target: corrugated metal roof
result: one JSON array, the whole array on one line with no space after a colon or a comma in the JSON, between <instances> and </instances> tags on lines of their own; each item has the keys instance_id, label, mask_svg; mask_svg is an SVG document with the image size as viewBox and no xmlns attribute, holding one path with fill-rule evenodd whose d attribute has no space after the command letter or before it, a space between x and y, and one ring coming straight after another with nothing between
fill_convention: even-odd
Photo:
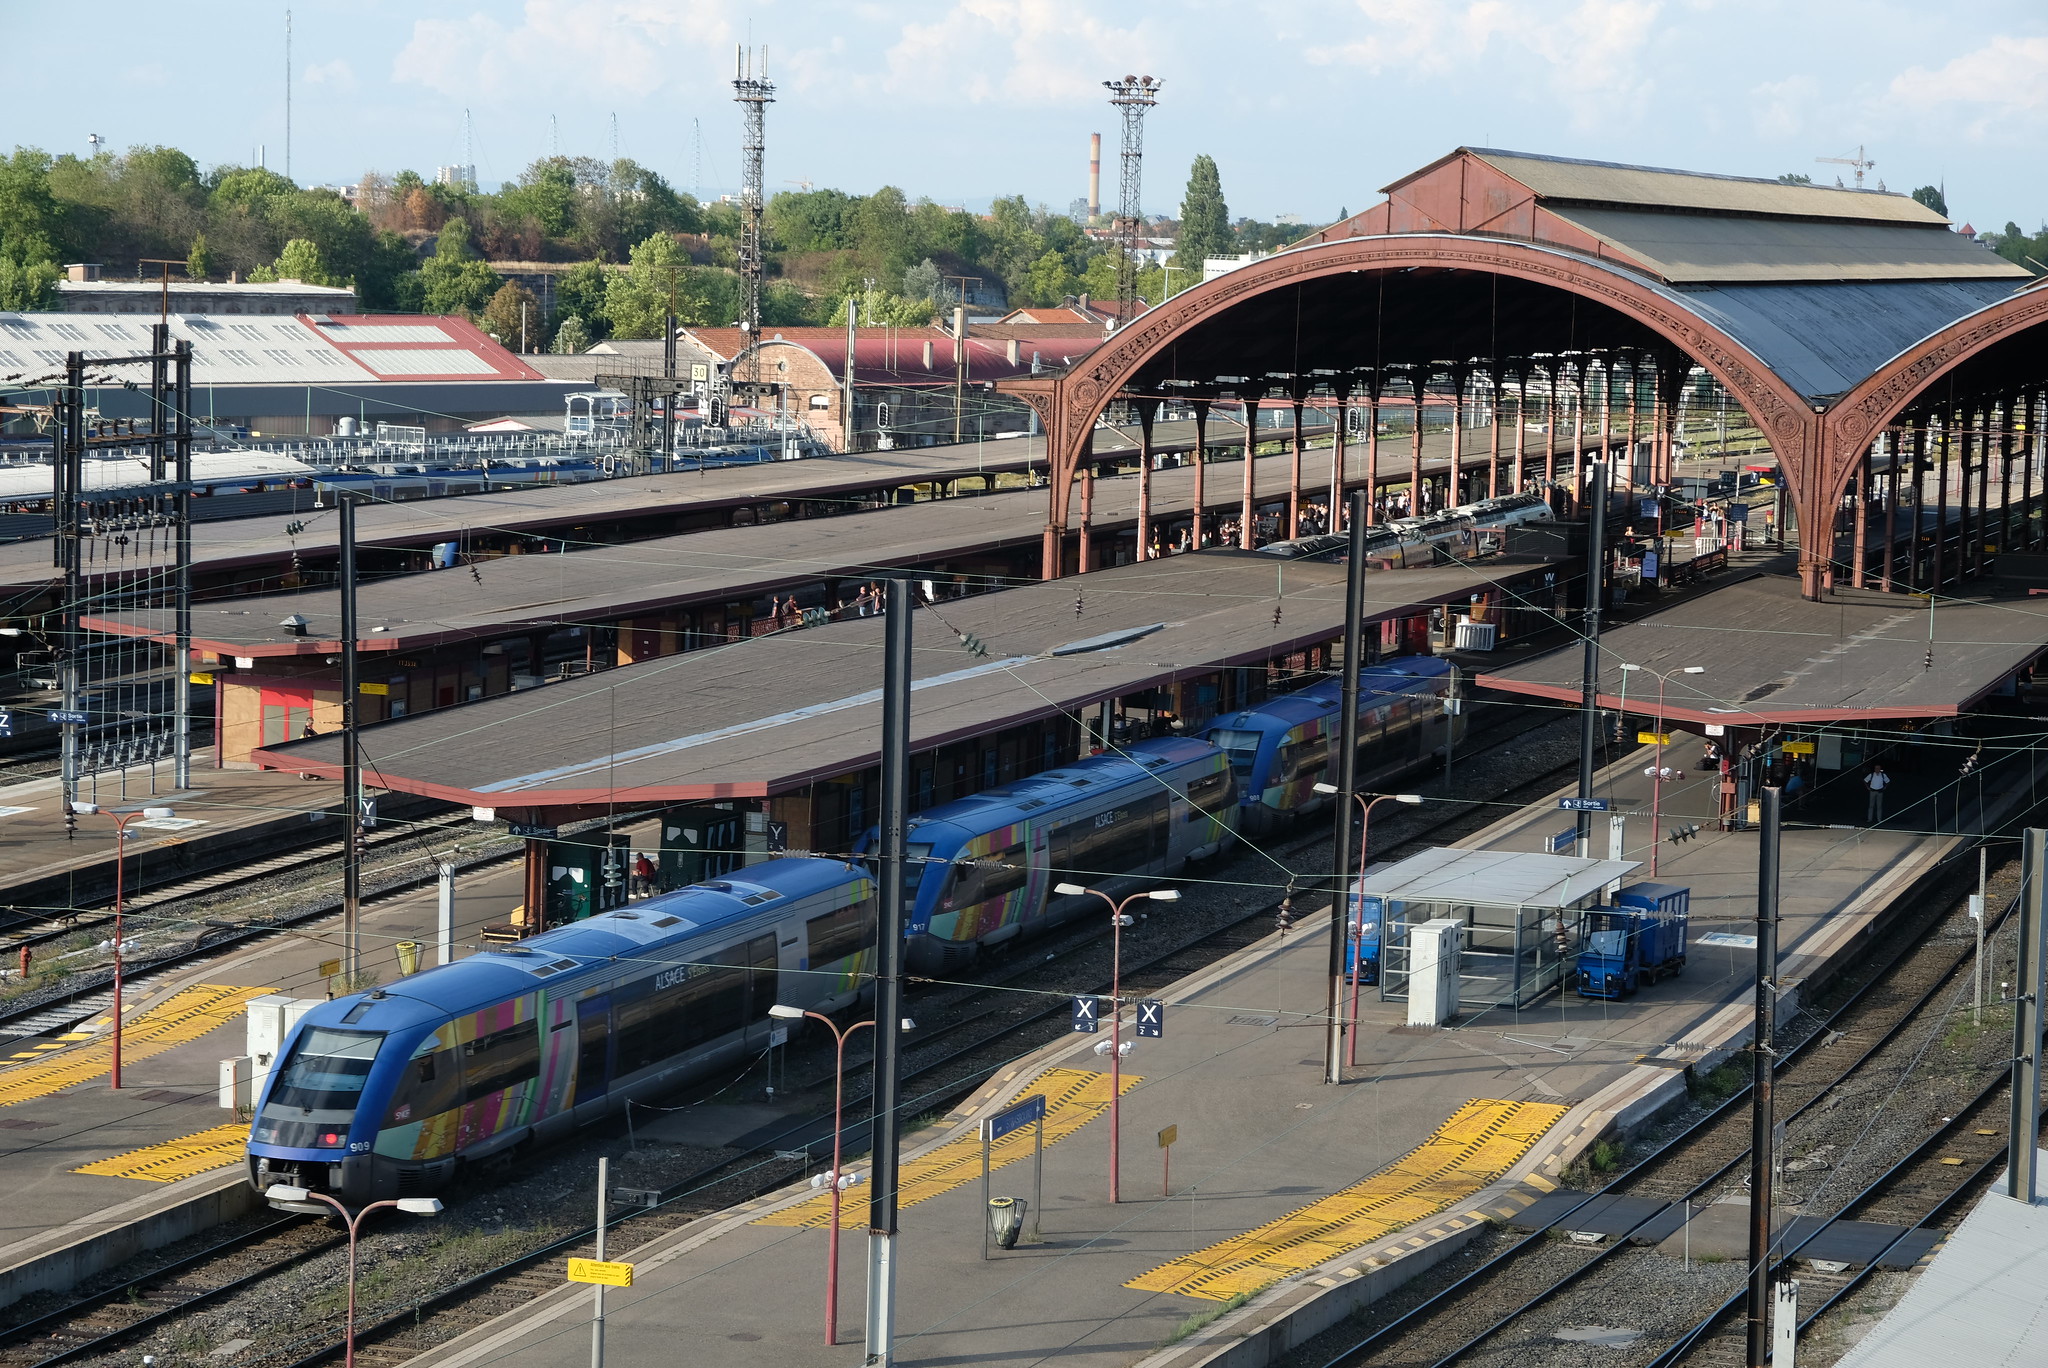
<instances>
[{"instance_id":1,"label":"corrugated metal roof","mask_svg":"<svg viewBox=\"0 0 2048 1368\"><path fill-rule=\"evenodd\" d=\"M1941 600L1930 632L1926 600L1871 590L1839 589L1825 601L1806 601L1794 576L1760 575L1602 635L1603 660L1634 663L1665 674L1698 664L1707 672L1696 676L1673 675L1663 706L1668 717L1693 723L1812 725L1855 718L1951 716L1997 687L2048 647L2048 602L2038 598ZM1478 677L1484 687L1575 702L1580 698L1581 662L1572 648ZM1615 664L1607 664L1599 680L1602 706L1620 707L1624 676ZM1656 688L1654 679L1640 674L1628 687L1635 711L1643 711L1642 688ZM1935 666L1925 663L1931 645Z\"/></svg>"},{"instance_id":2,"label":"corrugated metal roof","mask_svg":"<svg viewBox=\"0 0 2048 1368\"><path fill-rule=\"evenodd\" d=\"M1672 282L1969 279L1984 278L2031 279L2029 272L1977 243L1941 227L1687 213L1645 212L1577 206L1545 205L1551 213L1597 236Z\"/></svg>"},{"instance_id":3,"label":"corrugated metal roof","mask_svg":"<svg viewBox=\"0 0 2048 1368\"><path fill-rule=\"evenodd\" d=\"M1556 157L1495 149L1465 149L1531 189L1542 199L1816 218L1849 219L1906 224L1946 224L1946 219L1907 196L1877 191L1788 184L1780 181Z\"/></svg>"},{"instance_id":4,"label":"corrugated metal roof","mask_svg":"<svg viewBox=\"0 0 2048 1368\"><path fill-rule=\"evenodd\" d=\"M1496 850L1434 848L1366 874L1358 886L1364 894L1411 902L1443 901L1494 906L1566 907L1640 867L1639 862Z\"/></svg>"},{"instance_id":5,"label":"corrugated metal roof","mask_svg":"<svg viewBox=\"0 0 2048 1368\"><path fill-rule=\"evenodd\" d=\"M1672 292L1673 298L1743 344L1797 391L1818 404L1847 392L1901 352L1953 323L2013 294L2013 282L2003 279L1708 285Z\"/></svg>"},{"instance_id":6,"label":"corrugated metal roof","mask_svg":"<svg viewBox=\"0 0 2048 1368\"><path fill-rule=\"evenodd\" d=\"M876 763L880 705L864 694L880 685L881 618L850 620L617 668L591 677L404 718L369 729L383 785L503 808L617 801L634 802L781 792ZM1108 569L1092 574L1079 616L1071 582L1053 582L947 602L938 609L950 626L985 639L992 654L985 662L951 649L952 635L929 611L918 614L920 692L911 720L916 750L1049 716L1212 668L1262 661L1341 631L1345 592L1341 566L1291 566L1284 580L1284 622L1273 622L1275 580L1265 558L1206 553ZM1377 576L1373 618L1464 598L1490 580L1486 569L1443 566ZM1124 647L1056 658L1051 649L1072 639L1166 618L1174 622ZM289 767L338 759L338 737L320 737L263 752Z\"/></svg>"},{"instance_id":7,"label":"corrugated metal roof","mask_svg":"<svg viewBox=\"0 0 2048 1368\"><path fill-rule=\"evenodd\" d=\"M1931 1262L1926 1264L1903 1296L1838 1362L1838 1368L1926 1368L1930 1365L2013 1365L2041 1362L2042 1288L2048 1284L2048 1207L2024 1204L2005 1197L2002 1178L1963 1220Z\"/></svg>"},{"instance_id":8,"label":"corrugated metal roof","mask_svg":"<svg viewBox=\"0 0 2048 1368\"><path fill-rule=\"evenodd\" d=\"M173 315L169 319L172 340L193 342L195 385L204 386L376 384L383 376L494 380L537 380L545 378L460 318L320 316ZM81 350L89 361L147 350L152 324L148 317L56 313L0 313L0 377L14 376L16 383L43 379L61 370L66 352Z\"/></svg>"}]
</instances>

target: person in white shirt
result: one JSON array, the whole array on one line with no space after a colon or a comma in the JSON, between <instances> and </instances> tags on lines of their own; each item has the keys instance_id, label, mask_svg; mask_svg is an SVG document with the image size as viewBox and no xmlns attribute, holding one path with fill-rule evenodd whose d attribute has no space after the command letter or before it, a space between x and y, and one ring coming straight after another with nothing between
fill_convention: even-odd
<instances>
[{"instance_id":1,"label":"person in white shirt","mask_svg":"<svg viewBox=\"0 0 2048 1368\"><path fill-rule=\"evenodd\" d=\"M1868 792L1867 825L1875 825L1882 820L1883 812L1884 793L1891 780L1881 764L1873 764L1864 782Z\"/></svg>"}]
</instances>

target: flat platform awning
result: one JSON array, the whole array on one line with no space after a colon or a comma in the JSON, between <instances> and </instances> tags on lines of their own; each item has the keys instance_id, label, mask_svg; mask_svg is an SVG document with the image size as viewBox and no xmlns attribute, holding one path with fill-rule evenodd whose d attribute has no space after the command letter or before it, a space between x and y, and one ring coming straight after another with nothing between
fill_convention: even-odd
<instances>
[{"instance_id":1,"label":"flat platform awning","mask_svg":"<svg viewBox=\"0 0 2048 1368\"><path fill-rule=\"evenodd\" d=\"M1473 850L1443 847L1432 849L1368 873L1361 882L1360 892L1403 902L1447 902L1490 906L1565 907L1640 868L1640 862L1485 849Z\"/></svg>"},{"instance_id":2,"label":"flat platform awning","mask_svg":"<svg viewBox=\"0 0 2048 1368\"><path fill-rule=\"evenodd\" d=\"M1599 706L1648 715L1657 705L1657 674L1668 676L1661 709L1666 720L1697 725L1815 725L1841 721L1955 716L2001 687L2048 649L2048 597L1943 597L1931 610L1925 598L1841 588L1822 601L1806 601L1795 577L1760 574L1602 635ZM1498 691L1577 704L1581 694L1581 653L1575 645L1496 673L1481 673L1474 682ZM1645 668L1623 672L1624 661Z\"/></svg>"},{"instance_id":3,"label":"flat platform awning","mask_svg":"<svg viewBox=\"0 0 2048 1368\"><path fill-rule=\"evenodd\" d=\"M379 723L362 730L364 774L378 786L506 812L612 804L640 806L786 793L878 763L884 620L870 617L793 630L631 665L586 677ZM916 613L912 745L921 752L1232 666L1253 665L1330 640L1343 630L1344 567L1280 562L1256 553L1208 551L942 603ZM1411 615L1435 604L1461 602L1488 584L1549 574L1549 562L1501 559L1473 567L1425 568L1371 576L1368 621ZM329 735L258 749L259 765L320 774L339 773L340 737ZM982 657L964 647L963 634L987 644Z\"/></svg>"}]
</instances>

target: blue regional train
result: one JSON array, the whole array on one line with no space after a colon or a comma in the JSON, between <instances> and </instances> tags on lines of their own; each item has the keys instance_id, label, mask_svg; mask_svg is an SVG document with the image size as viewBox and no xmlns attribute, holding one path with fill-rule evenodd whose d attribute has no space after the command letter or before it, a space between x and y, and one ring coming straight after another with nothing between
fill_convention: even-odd
<instances>
[{"instance_id":1,"label":"blue regional train","mask_svg":"<svg viewBox=\"0 0 2048 1368\"><path fill-rule=\"evenodd\" d=\"M828 1013L857 1003L870 976L879 905L872 871L858 862L784 857L315 1007L296 1026L259 1100L248 1146L248 1180L260 1191L278 1182L328 1192L352 1204L436 1191L462 1166L561 1136L623 1106L740 1060L766 1046L775 1002ZM1234 836L1237 794L1227 758L1201 740L1174 738L1139 743L1123 756L1096 756L921 813L911 824L907 958L913 968L953 965L985 945L1073 915L1095 900L1050 893L1052 884L1068 880L1111 891L1221 850Z\"/></svg>"},{"instance_id":2,"label":"blue regional train","mask_svg":"<svg viewBox=\"0 0 2048 1368\"><path fill-rule=\"evenodd\" d=\"M1228 755L1238 783L1242 830L1256 834L1279 827L1295 817L1324 807L1328 797L1314 792L1314 784L1330 780L1341 723L1341 683L1330 678L1215 721L1206 738ZM1463 721L1443 710L1450 680L1449 664L1428 655L1389 660L1360 670L1358 786L1363 790L1414 768L1440 751Z\"/></svg>"},{"instance_id":3,"label":"blue regional train","mask_svg":"<svg viewBox=\"0 0 2048 1368\"><path fill-rule=\"evenodd\" d=\"M1094 896L1054 894L1055 883L1072 882L1116 896L1225 849L1235 837L1239 804L1233 768L1217 747L1191 737L1138 741L1119 754L1103 754L926 810L911 819L907 838L908 968L926 974L958 969L981 949L1102 907ZM878 834L871 830L865 847L872 850Z\"/></svg>"}]
</instances>

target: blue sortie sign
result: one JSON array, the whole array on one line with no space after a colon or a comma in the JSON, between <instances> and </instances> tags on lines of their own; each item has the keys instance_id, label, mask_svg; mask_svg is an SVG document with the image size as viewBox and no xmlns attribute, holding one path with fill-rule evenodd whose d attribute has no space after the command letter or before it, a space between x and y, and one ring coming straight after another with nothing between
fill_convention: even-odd
<instances>
[{"instance_id":1,"label":"blue sortie sign","mask_svg":"<svg viewBox=\"0 0 2048 1368\"><path fill-rule=\"evenodd\" d=\"M1043 1119L1046 1112L1046 1098L1042 1093L1027 1098L999 1114L982 1122L982 1138L992 1144L1010 1134Z\"/></svg>"},{"instance_id":2,"label":"blue sortie sign","mask_svg":"<svg viewBox=\"0 0 2048 1368\"><path fill-rule=\"evenodd\" d=\"M48 714L52 722L61 725L88 725L90 720L89 716L85 711L56 709Z\"/></svg>"},{"instance_id":3,"label":"blue sortie sign","mask_svg":"<svg viewBox=\"0 0 2048 1368\"><path fill-rule=\"evenodd\" d=\"M1140 1037L1153 1038L1163 1038L1163 1002L1155 999L1147 999L1137 1002L1136 1034Z\"/></svg>"},{"instance_id":4,"label":"blue sortie sign","mask_svg":"<svg viewBox=\"0 0 2048 1368\"><path fill-rule=\"evenodd\" d=\"M1557 800L1560 809L1570 811L1605 812L1609 810L1609 800L1604 798L1585 798L1568 797Z\"/></svg>"},{"instance_id":5,"label":"blue sortie sign","mask_svg":"<svg viewBox=\"0 0 2048 1368\"><path fill-rule=\"evenodd\" d=\"M1073 999L1072 1010L1072 1031L1084 1033L1095 1033L1099 1026L1099 999L1091 996L1078 996Z\"/></svg>"}]
</instances>

